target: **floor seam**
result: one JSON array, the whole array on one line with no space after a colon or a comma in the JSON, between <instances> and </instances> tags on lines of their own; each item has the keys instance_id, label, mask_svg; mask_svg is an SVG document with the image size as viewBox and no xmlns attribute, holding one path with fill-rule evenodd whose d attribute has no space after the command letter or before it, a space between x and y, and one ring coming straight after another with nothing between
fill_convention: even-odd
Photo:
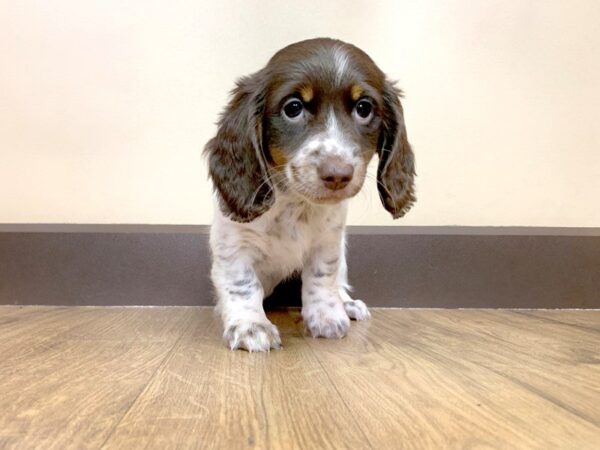
<instances>
[{"instance_id":1,"label":"floor seam","mask_svg":"<svg viewBox=\"0 0 600 450\"><path fill-rule=\"evenodd\" d=\"M583 414L577 409L572 408L563 402L554 398L546 396L543 391L520 380L512 376L497 370L481 364L478 365L504 378L509 380L513 383L518 385L530 391L540 398L551 403L557 407L577 417L596 428L600 430L600 423L597 422Z\"/></svg>"},{"instance_id":2,"label":"floor seam","mask_svg":"<svg viewBox=\"0 0 600 450\"><path fill-rule=\"evenodd\" d=\"M468 364L472 364L483 369L493 373L529 391L539 398L582 420L595 428L600 429L600 424L596 423L593 419L587 417L579 411L569 407L559 400L547 396L540 390L507 374L490 367L480 362L473 361L469 359L464 359ZM408 343L404 343L414 350L422 353L426 357L441 361L448 360L455 361L450 358L439 351L431 348L424 350L424 348L418 346L413 343ZM391 321L396 321L395 317L390 316ZM491 337L484 333L484 336ZM445 326L443 329L448 330ZM435 325L439 328L439 325ZM475 333L481 333L476 331Z\"/></svg>"},{"instance_id":3,"label":"floor seam","mask_svg":"<svg viewBox=\"0 0 600 450\"><path fill-rule=\"evenodd\" d=\"M551 318L528 313L524 311L511 311L509 312L533 319L537 319L541 321L557 324L564 325L578 330L592 332L596 334L600 334L600 331L583 325L574 324L565 322Z\"/></svg>"},{"instance_id":4,"label":"floor seam","mask_svg":"<svg viewBox=\"0 0 600 450\"><path fill-rule=\"evenodd\" d=\"M114 434L120 424L127 415L132 409L141 397L147 390L151 383L155 378L160 369L164 367L171 359L175 349L186 334L188 330L193 324L192 316L189 316L188 321L181 334L176 340L148 379L144 386L133 400L126 410L116 423L111 431L106 438L98 448L99 449L103 449Z\"/></svg>"},{"instance_id":5,"label":"floor seam","mask_svg":"<svg viewBox=\"0 0 600 450\"><path fill-rule=\"evenodd\" d=\"M309 344L308 339L304 332L301 335L308 348L319 364L333 388L351 417L357 428L368 444L371 449L375 448L369 439L368 436L360 425L359 421L357 420L352 411L341 394L336 384L331 377L329 371L328 371L310 343ZM310 339L315 339L311 337Z\"/></svg>"}]
</instances>

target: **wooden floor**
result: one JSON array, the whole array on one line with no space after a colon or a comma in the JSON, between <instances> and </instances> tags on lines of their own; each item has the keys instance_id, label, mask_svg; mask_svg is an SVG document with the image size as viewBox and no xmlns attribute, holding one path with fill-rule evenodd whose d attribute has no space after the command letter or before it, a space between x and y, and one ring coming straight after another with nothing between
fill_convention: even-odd
<instances>
[{"instance_id":1,"label":"wooden floor","mask_svg":"<svg viewBox=\"0 0 600 450\"><path fill-rule=\"evenodd\" d=\"M0 448L82 449L89 448L250 448L291 449L350 448L354 449L443 448L600 448L600 311L390 310L374 310L371 322L354 323L346 339L330 341L305 337L298 310L272 312L270 317L282 332L284 349L266 355L227 350L220 341L220 327L209 308L82 308L0 307Z\"/></svg>"}]
</instances>

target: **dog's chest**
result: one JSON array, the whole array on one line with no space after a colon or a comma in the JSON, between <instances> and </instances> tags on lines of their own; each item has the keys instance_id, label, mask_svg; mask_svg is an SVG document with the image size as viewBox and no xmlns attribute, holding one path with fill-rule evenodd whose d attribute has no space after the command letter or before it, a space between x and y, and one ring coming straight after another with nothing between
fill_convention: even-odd
<instances>
[{"instance_id":1,"label":"dog's chest","mask_svg":"<svg viewBox=\"0 0 600 450\"><path fill-rule=\"evenodd\" d=\"M285 277L297 270L301 270L313 250L322 243L330 228L343 226L343 209L340 205L330 206L312 205L305 202L285 199L281 199L255 224L259 227L264 246L264 252L268 256L256 264L261 272L273 274L273 276Z\"/></svg>"},{"instance_id":2,"label":"dog's chest","mask_svg":"<svg viewBox=\"0 0 600 450\"><path fill-rule=\"evenodd\" d=\"M306 204L290 202L279 206L266 219L264 237L269 248L268 254L270 258L266 263L275 269L280 268L285 272L292 271L301 268L304 260L315 240L320 221L318 215Z\"/></svg>"},{"instance_id":3,"label":"dog's chest","mask_svg":"<svg viewBox=\"0 0 600 450\"><path fill-rule=\"evenodd\" d=\"M340 233L345 221L346 204L326 205L315 205L294 199L290 199L280 196L269 210L256 220L248 223L240 223L234 222L219 214L215 217L215 222L211 231L211 244L215 258L235 267L235 260L250 263L259 276L267 295L276 284L293 273L302 269L315 250L327 244L328 239L340 240Z\"/></svg>"}]
</instances>

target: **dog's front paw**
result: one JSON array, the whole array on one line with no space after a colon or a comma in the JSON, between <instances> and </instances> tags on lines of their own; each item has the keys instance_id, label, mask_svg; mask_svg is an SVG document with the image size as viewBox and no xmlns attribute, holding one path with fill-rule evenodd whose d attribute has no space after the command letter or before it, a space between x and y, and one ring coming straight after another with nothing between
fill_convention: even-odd
<instances>
[{"instance_id":1,"label":"dog's front paw","mask_svg":"<svg viewBox=\"0 0 600 450\"><path fill-rule=\"evenodd\" d=\"M341 301L333 301L329 302L320 302L312 303L302 308L302 314L306 328L313 337L336 338L342 338L346 335L350 325L350 321L348 316Z\"/></svg>"},{"instance_id":2,"label":"dog's front paw","mask_svg":"<svg viewBox=\"0 0 600 450\"><path fill-rule=\"evenodd\" d=\"M344 303L344 308L349 318L359 321L370 319L371 315L365 303L361 300L345 300Z\"/></svg>"},{"instance_id":3,"label":"dog's front paw","mask_svg":"<svg viewBox=\"0 0 600 450\"><path fill-rule=\"evenodd\" d=\"M231 350L240 349L244 349L250 352L261 352L268 351L272 348L277 349L281 348L281 341L279 333L276 327L267 320L266 322L240 322L226 327L224 334L224 339L227 345Z\"/></svg>"}]
</instances>

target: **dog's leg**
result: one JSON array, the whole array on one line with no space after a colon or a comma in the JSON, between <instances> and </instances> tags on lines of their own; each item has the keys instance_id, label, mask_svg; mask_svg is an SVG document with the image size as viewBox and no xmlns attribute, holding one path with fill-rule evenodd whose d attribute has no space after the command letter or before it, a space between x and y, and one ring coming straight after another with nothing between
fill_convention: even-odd
<instances>
[{"instance_id":1,"label":"dog's leg","mask_svg":"<svg viewBox=\"0 0 600 450\"><path fill-rule=\"evenodd\" d=\"M245 349L251 352L260 351L268 351L272 348L278 348L282 345L278 330L267 318L263 308L264 291L259 279L251 266L246 264L237 263L225 265L215 262L212 271L212 276L218 297L217 307L222 319L224 327L224 339L227 346L231 349Z\"/></svg>"},{"instance_id":2,"label":"dog's leg","mask_svg":"<svg viewBox=\"0 0 600 450\"><path fill-rule=\"evenodd\" d=\"M361 300L355 299L357 300L352 299L348 292L351 288L348 282L346 256L345 236L343 238L340 255L340 263L338 273L338 282L339 292L343 302L345 310L350 319L360 321L369 319L371 315L365 303Z\"/></svg>"},{"instance_id":3,"label":"dog's leg","mask_svg":"<svg viewBox=\"0 0 600 450\"><path fill-rule=\"evenodd\" d=\"M349 317L346 311L341 293L345 288L339 284L339 271L343 256L343 232L339 227L324 232L314 244L310 255L302 273L302 314L305 325L313 337L340 338L345 336L350 325Z\"/></svg>"}]
</instances>

